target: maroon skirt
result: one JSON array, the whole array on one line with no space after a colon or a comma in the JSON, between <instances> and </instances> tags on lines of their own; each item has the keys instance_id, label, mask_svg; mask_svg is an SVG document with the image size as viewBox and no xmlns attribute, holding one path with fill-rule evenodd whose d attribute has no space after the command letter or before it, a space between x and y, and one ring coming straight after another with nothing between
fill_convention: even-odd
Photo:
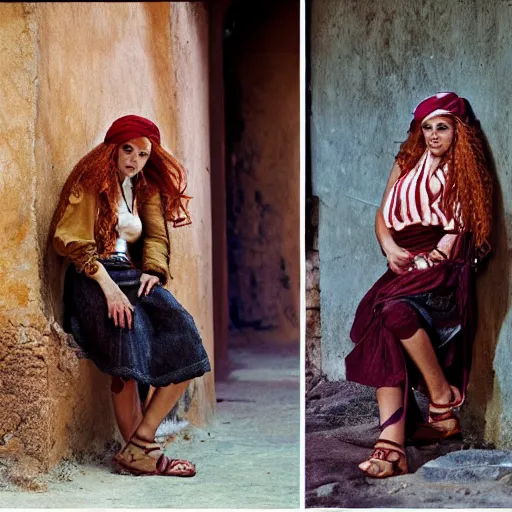
<instances>
[{"instance_id":1,"label":"maroon skirt","mask_svg":"<svg viewBox=\"0 0 512 512\"><path fill-rule=\"evenodd\" d=\"M408 376L409 385L418 386L421 376L406 355L400 340L409 338L420 327L426 328L449 382L465 392L471 357L471 344L474 334L474 279L471 265L472 237L468 233L459 236L453 246L451 258L427 269L420 269L398 275L389 270L379 279L363 298L357 309L350 335L355 347L346 358L346 375L348 380L375 387L388 387L403 386ZM393 234L397 244L415 254L431 251L446 232L440 227L412 226Z\"/></svg>"}]
</instances>

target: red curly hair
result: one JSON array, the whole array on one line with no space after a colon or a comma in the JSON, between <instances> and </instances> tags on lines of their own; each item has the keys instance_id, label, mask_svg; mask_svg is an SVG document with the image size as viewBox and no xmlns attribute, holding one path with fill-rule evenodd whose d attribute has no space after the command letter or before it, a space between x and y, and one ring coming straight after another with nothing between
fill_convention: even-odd
<instances>
[{"instance_id":1,"label":"red curly hair","mask_svg":"<svg viewBox=\"0 0 512 512\"><path fill-rule=\"evenodd\" d=\"M476 247L481 247L490 235L492 218L493 181L488 166L485 154L483 134L480 125L477 121L470 125L465 123L455 116L449 116L454 122L454 137L451 147L443 157L441 164L447 163L449 168L446 190L442 200L442 206L447 211L451 209L458 224L474 234ZM401 144L396 160L401 170L402 176L412 170L425 151L426 146L420 123L414 120L411 124L407 139ZM460 204L460 211L457 211L457 204Z\"/></svg>"},{"instance_id":2,"label":"red curly hair","mask_svg":"<svg viewBox=\"0 0 512 512\"><path fill-rule=\"evenodd\" d=\"M50 238L54 235L57 226L69 202L70 195L79 196L84 189L98 196L98 215L95 225L95 235L99 257L105 257L113 251L118 234L116 228L118 220L117 212L120 195L117 161L119 145L101 143L81 159L76 165L67 180L62 190L57 208L54 214L50 228ZM149 159L141 172L136 176L134 192L139 205L144 203L155 193L160 193L162 204L162 215L177 228L191 223L188 207L190 197L184 194L186 187L186 172L182 164L171 154L162 148L154 138L149 137L152 145Z\"/></svg>"}]
</instances>

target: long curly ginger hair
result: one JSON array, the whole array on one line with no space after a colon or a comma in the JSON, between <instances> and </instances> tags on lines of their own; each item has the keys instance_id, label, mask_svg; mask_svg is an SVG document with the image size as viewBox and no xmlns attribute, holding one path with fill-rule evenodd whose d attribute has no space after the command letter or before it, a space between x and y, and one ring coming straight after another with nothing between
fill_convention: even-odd
<instances>
[{"instance_id":1,"label":"long curly ginger hair","mask_svg":"<svg viewBox=\"0 0 512 512\"><path fill-rule=\"evenodd\" d=\"M478 120L470 125L465 123L455 116L450 116L454 123L455 132L451 147L443 157L441 164L448 163L448 177L445 192L442 199L442 206L447 211L452 210L455 219L462 228L474 234L476 247L481 247L489 237L491 229L492 215L493 180L490 173L485 152L483 134ZM412 170L425 151L426 146L421 127L421 123L412 121L408 137L401 145L396 160L401 170L402 176ZM460 203L460 211L456 208Z\"/></svg>"},{"instance_id":2,"label":"long curly ginger hair","mask_svg":"<svg viewBox=\"0 0 512 512\"><path fill-rule=\"evenodd\" d=\"M105 257L113 251L118 234L116 228L118 220L117 209L121 195L117 167L117 160L119 145L101 143L82 158L73 169L62 190L57 208L54 214L50 228L50 239L54 235L56 228L68 205L70 196L79 197L83 191L96 194L98 198L98 211L94 233L99 257ZM160 193L162 204L162 214L167 222L171 222L175 228L192 223L187 205L191 197L184 194L187 185L185 168L174 156L162 148L158 142L150 137L152 146L149 159L143 169L135 178L134 194L139 207L155 193Z\"/></svg>"}]
</instances>

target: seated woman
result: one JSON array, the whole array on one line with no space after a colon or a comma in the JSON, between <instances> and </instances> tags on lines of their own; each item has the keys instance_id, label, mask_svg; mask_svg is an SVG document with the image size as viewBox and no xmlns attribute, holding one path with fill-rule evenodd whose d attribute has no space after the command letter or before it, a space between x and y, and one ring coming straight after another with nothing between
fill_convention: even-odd
<instances>
[{"instance_id":1,"label":"seated woman","mask_svg":"<svg viewBox=\"0 0 512 512\"><path fill-rule=\"evenodd\" d=\"M371 477L387 477L408 472L404 445L407 425L414 440L426 443L460 433L459 420L455 412L464 402L474 333L474 300L473 277L475 260L488 251L487 239L491 229L492 180L485 158L483 135L468 101L451 92L440 93L421 102L415 109L407 140L402 144L391 172L375 222L376 235L390 267L363 298L357 310L351 333L355 347L346 359L347 379L376 387L381 433L370 458L358 466ZM428 423L420 424L418 410L411 390L413 386L426 392L430 399Z\"/></svg>"},{"instance_id":2,"label":"seated woman","mask_svg":"<svg viewBox=\"0 0 512 512\"><path fill-rule=\"evenodd\" d=\"M104 372L112 376L112 398L118 425L126 444L115 457L116 463L134 474L155 474L169 476L194 476L195 468L191 462L167 458L155 440L156 430L178 400L191 380L210 370L209 360L192 317L163 286L167 282L170 248L166 222L170 222L176 227L191 223L187 203L190 198L184 195L186 176L183 166L160 145L160 131L150 120L137 116L129 115L116 120L109 129L103 142L80 160L65 183L50 229L50 234L56 252L71 261L65 279L65 329L72 334L87 356ZM141 384L149 388L143 410L139 394Z\"/></svg>"}]
</instances>

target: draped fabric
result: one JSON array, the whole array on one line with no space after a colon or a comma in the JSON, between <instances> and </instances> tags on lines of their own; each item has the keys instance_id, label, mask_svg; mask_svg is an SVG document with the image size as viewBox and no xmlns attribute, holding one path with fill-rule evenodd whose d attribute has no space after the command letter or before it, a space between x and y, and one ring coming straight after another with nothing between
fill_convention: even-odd
<instances>
[{"instance_id":1,"label":"draped fabric","mask_svg":"<svg viewBox=\"0 0 512 512\"><path fill-rule=\"evenodd\" d=\"M380 278L364 297L358 307L350 335L355 347L346 358L346 379L376 387L391 386L403 386L408 376L410 385L415 386L420 382L420 376L407 359L401 343L390 328L385 308L395 301L404 301L413 306L427 326L440 363L449 382L465 392L471 358L471 346L474 333L475 318L474 297L474 272L471 265L473 249L472 234L466 233L457 237L451 258L427 269L415 270L398 275L389 270ZM433 249L443 234L442 227L412 227L394 233L395 241L402 247L413 252L423 252ZM441 338L443 329L451 329L451 334L459 332L443 344Z\"/></svg>"},{"instance_id":2,"label":"draped fabric","mask_svg":"<svg viewBox=\"0 0 512 512\"><path fill-rule=\"evenodd\" d=\"M198 377L211 370L209 359L202 343L201 337L192 317L168 290L159 285L155 286L147 296L136 297L140 283L140 270L133 269L116 271L108 270L109 274L135 306L133 314L133 329L116 327L112 319L108 318L106 300L99 285L70 266L67 271L65 283L65 317L64 330L71 333L87 358L91 359L102 372L125 379L133 379L142 384L161 386L182 382Z\"/></svg>"}]
</instances>

